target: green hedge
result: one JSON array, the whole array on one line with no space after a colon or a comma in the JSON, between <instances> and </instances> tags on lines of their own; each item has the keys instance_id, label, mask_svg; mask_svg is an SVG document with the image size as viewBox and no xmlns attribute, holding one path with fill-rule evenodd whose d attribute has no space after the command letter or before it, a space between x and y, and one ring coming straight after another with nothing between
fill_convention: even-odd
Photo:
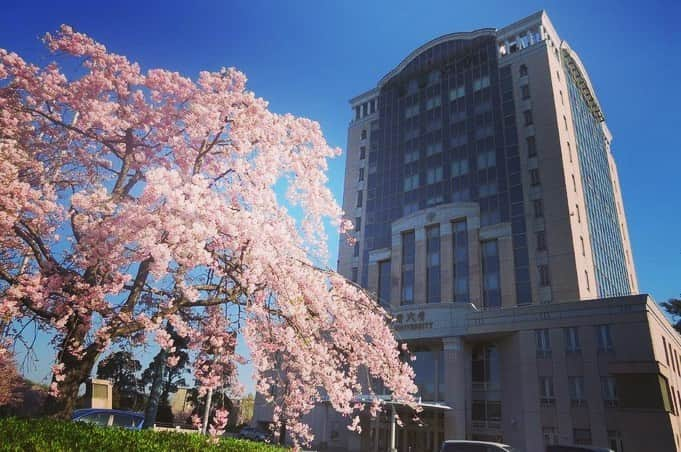
<instances>
[{"instance_id":1,"label":"green hedge","mask_svg":"<svg viewBox=\"0 0 681 452\"><path fill-rule=\"evenodd\" d=\"M136 451L142 452L163 451L175 451L188 452L192 451L231 452L280 452L286 450L270 445L237 439L225 438L212 445L205 436L173 432L135 431L112 427L107 428L81 422L57 421L49 419L29 419L6 418L0 420L0 450L17 452L40 451L60 452L73 451L121 452Z\"/></svg>"}]
</instances>

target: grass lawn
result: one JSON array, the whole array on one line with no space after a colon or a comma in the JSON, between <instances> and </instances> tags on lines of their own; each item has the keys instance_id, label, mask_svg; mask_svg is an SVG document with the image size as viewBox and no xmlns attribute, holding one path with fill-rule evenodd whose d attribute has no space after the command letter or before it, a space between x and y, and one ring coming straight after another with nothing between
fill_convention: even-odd
<instances>
[{"instance_id":1,"label":"grass lawn","mask_svg":"<svg viewBox=\"0 0 681 452\"><path fill-rule=\"evenodd\" d=\"M138 451L142 452L161 451L171 451L188 452L192 451L221 452L281 452L285 449L265 444L230 438L224 438L212 444L207 437L197 434L151 431L152 430L135 431L112 427L101 427L81 422L59 421L44 418L34 419L2 418L0 422L0 451L13 451L18 452L41 451L57 452L76 451L119 452Z\"/></svg>"}]
</instances>

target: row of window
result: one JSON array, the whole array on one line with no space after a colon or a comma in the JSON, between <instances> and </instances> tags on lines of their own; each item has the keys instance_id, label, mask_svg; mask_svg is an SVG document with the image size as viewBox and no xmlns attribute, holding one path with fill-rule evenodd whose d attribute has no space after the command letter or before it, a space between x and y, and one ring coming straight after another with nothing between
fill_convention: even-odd
<instances>
[{"instance_id":1,"label":"row of window","mask_svg":"<svg viewBox=\"0 0 681 452\"><path fill-rule=\"evenodd\" d=\"M671 342L668 344L664 336L662 336L663 346L665 353L666 362L667 366L671 368L678 376L681 376L681 363L679 359L679 355L674 347L673 349ZM670 363L670 358L671 360L671 366Z\"/></svg>"},{"instance_id":2,"label":"row of window","mask_svg":"<svg viewBox=\"0 0 681 452\"><path fill-rule=\"evenodd\" d=\"M572 406L586 406L586 399L584 381L584 376L568 376L568 386L569 394ZM618 398L615 378L611 376L600 376L601 396L606 406L613 407L617 405ZM555 406L554 380L552 376L539 376L539 392L540 404L543 406Z\"/></svg>"},{"instance_id":3,"label":"row of window","mask_svg":"<svg viewBox=\"0 0 681 452\"><path fill-rule=\"evenodd\" d=\"M609 325L605 324L596 326L598 350L602 352L613 352L614 348ZM542 357L547 357L551 355L551 348L550 333L548 329L539 329L535 331L537 351L537 356ZM579 335L579 329L576 327L568 327L563 329L565 342L565 351L573 353L581 351Z\"/></svg>"}]
</instances>

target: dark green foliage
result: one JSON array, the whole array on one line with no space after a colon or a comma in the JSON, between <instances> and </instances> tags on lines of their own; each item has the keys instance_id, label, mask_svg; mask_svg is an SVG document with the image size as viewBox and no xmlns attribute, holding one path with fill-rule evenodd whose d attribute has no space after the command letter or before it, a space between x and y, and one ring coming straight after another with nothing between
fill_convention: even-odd
<instances>
[{"instance_id":1,"label":"dark green foliage","mask_svg":"<svg viewBox=\"0 0 681 452\"><path fill-rule=\"evenodd\" d=\"M104 358L99 364L97 370L97 378L110 380L113 384L113 408L139 411L143 406L144 400L143 387L136 375L141 369L141 365L139 361L134 358L133 354L129 351L117 351Z\"/></svg>"},{"instance_id":2,"label":"dark green foliage","mask_svg":"<svg viewBox=\"0 0 681 452\"><path fill-rule=\"evenodd\" d=\"M667 301L660 304L667 312L671 316L674 323L674 327L677 331L677 332L681 333L681 299L677 298L672 298Z\"/></svg>"},{"instance_id":3,"label":"dark green foliage","mask_svg":"<svg viewBox=\"0 0 681 452\"><path fill-rule=\"evenodd\" d=\"M117 452L130 451L149 452L164 451L249 452L273 452L286 450L271 445L235 439L222 439L216 444L212 444L207 437L195 434L168 432L158 432L150 430L134 431L111 427L107 428L81 422L59 421L45 418L28 420L13 418L0 419L0 451L27 452L49 451L54 452L78 451Z\"/></svg>"}]
</instances>

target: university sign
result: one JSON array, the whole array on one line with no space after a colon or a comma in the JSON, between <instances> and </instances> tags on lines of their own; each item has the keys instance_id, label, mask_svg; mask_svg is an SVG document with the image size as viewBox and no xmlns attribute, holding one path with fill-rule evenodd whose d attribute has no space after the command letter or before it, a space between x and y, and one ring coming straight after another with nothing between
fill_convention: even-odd
<instances>
[{"instance_id":1,"label":"university sign","mask_svg":"<svg viewBox=\"0 0 681 452\"><path fill-rule=\"evenodd\" d=\"M432 329L433 325L433 321L426 321L425 315L424 311L415 312L413 311L397 314L395 317L395 321L392 328L396 331L413 330L417 330Z\"/></svg>"}]
</instances>

